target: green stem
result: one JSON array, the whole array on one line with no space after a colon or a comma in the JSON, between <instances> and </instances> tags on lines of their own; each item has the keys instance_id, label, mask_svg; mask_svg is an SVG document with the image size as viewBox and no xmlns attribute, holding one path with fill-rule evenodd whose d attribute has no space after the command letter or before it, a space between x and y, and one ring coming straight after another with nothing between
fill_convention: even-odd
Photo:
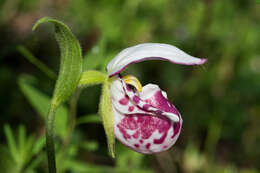
<instances>
[{"instance_id":1,"label":"green stem","mask_svg":"<svg viewBox=\"0 0 260 173\"><path fill-rule=\"evenodd\" d=\"M54 124L56 108L53 104L50 107L49 112L47 117L46 126L46 145L47 149L48 165L49 173L56 173L56 169L55 152L54 134Z\"/></svg>"}]
</instances>

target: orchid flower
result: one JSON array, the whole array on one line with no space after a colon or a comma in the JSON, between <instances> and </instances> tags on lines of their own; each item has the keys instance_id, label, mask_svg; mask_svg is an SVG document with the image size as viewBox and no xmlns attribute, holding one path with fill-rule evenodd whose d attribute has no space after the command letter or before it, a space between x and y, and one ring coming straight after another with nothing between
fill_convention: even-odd
<instances>
[{"instance_id":1,"label":"orchid flower","mask_svg":"<svg viewBox=\"0 0 260 173\"><path fill-rule=\"evenodd\" d=\"M48 22L55 25L55 35L61 51L61 58L60 71L58 76L48 112L46 123L46 147L48 159L48 169L50 173L56 173L54 136L55 114L59 106L69 99L72 94L75 93L78 87L86 87L90 85L102 84L102 92L100 102L99 110L107 138L109 151L112 157L115 157L114 146L115 137L124 144L129 147L138 152L148 154L159 152L169 149L176 141L180 133L182 125L182 119L180 114L173 104L167 98L167 94L156 85L152 84L148 84L143 87L136 77L129 75L125 76L121 76L120 72L124 70L128 65L147 60L165 60L172 63L190 65L199 65L205 63L206 59L201 59L193 57L173 46L165 44L151 43L140 44L126 49L120 52L107 66L107 74L98 71L92 70L83 71L83 60L79 43L68 27L63 23L57 20L47 17L43 17L37 21L33 28L34 31L40 24ZM77 100L74 95L73 101Z\"/></svg>"},{"instance_id":2,"label":"orchid flower","mask_svg":"<svg viewBox=\"0 0 260 173\"><path fill-rule=\"evenodd\" d=\"M176 141L179 136L181 129L183 120L182 120L181 115L174 105L168 100L166 92L160 89L158 85L152 84L148 84L143 87L136 77L129 75L125 76L121 76L120 72L124 70L128 65L148 60L165 60L175 64L194 65L199 65L205 63L207 59L200 59L189 55L174 46L166 44L150 43L146 43L123 49L107 66L106 70L111 81L110 90L110 95L112 104L112 108L114 116L114 131L115 137L125 145L134 150L141 153L148 154L159 152L169 149Z\"/></svg>"}]
</instances>

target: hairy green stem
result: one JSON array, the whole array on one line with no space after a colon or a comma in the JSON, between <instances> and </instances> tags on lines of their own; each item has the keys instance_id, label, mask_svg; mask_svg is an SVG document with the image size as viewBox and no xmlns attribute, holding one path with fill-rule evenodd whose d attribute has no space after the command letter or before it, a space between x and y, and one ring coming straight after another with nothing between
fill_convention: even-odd
<instances>
[{"instance_id":1,"label":"hairy green stem","mask_svg":"<svg viewBox=\"0 0 260 173\"><path fill-rule=\"evenodd\" d=\"M82 90L78 88L75 92L70 101L70 111L68 125L68 134L65 138L63 142L63 145L60 151L62 152L61 155L57 161L59 166L60 163L61 165L64 158L64 156L66 152L69 145L70 140L74 130L76 123L77 105L78 101L81 91Z\"/></svg>"},{"instance_id":2,"label":"hairy green stem","mask_svg":"<svg viewBox=\"0 0 260 173\"><path fill-rule=\"evenodd\" d=\"M48 114L46 124L46 143L47 151L48 163L48 167L49 173L56 173L56 169L55 152L54 134L54 125L55 117L56 107L55 107L52 105L51 104Z\"/></svg>"}]
</instances>

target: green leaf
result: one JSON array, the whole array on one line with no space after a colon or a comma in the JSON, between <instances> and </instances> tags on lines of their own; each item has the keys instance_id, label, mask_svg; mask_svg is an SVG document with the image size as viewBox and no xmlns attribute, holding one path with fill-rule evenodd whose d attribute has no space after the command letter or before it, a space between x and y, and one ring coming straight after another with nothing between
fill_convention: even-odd
<instances>
[{"instance_id":1,"label":"green leaf","mask_svg":"<svg viewBox=\"0 0 260 173\"><path fill-rule=\"evenodd\" d=\"M33 156L39 153L43 147L43 145L39 146L37 146L37 150L34 150L35 146L43 137L36 139L35 136L31 135L27 136L26 133L26 129L24 125L19 125L19 127L16 133L15 132L16 136L12 130L8 124L4 126L4 130L6 135L8 145L8 149L10 153L8 157L12 157L13 167L15 164L15 170L17 170L13 172L21 172L21 171L25 166L29 166L31 164L30 161L32 160ZM5 161L6 160L8 158L4 157ZM17 139L17 141L15 140L15 136ZM10 172L8 171L3 171L6 172ZM0 162L2 161L0 158Z\"/></svg>"},{"instance_id":2,"label":"green leaf","mask_svg":"<svg viewBox=\"0 0 260 173\"><path fill-rule=\"evenodd\" d=\"M110 82L109 84L108 77L104 82L102 90L102 93L100 101L99 110L99 114L101 115L104 128L107 139L109 151L112 157L114 158L115 156L115 151L114 147L115 143L114 130L114 118L113 114L112 105L110 97L109 88Z\"/></svg>"},{"instance_id":3,"label":"green leaf","mask_svg":"<svg viewBox=\"0 0 260 173\"><path fill-rule=\"evenodd\" d=\"M19 172L19 166L13 158L10 150L6 145L0 144L0 151L1 155L0 160L0 164L1 172L6 173L15 173Z\"/></svg>"},{"instance_id":4,"label":"green leaf","mask_svg":"<svg viewBox=\"0 0 260 173\"><path fill-rule=\"evenodd\" d=\"M25 146L22 152L21 150L20 153L24 153L20 155L22 162L23 165L29 162L31 159L33 155L32 149L35 142L36 141L34 136L28 136L28 138L26 138L26 141Z\"/></svg>"},{"instance_id":5,"label":"green leaf","mask_svg":"<svg viewBox=\"0 0 260 173\"><path fill-rule=\"evenodd\" d=\"M44 135L42 136L36 140L34 144L32 149L30 150L32 150L32 154L34 155L40 152L41 150L44 146L46 141L45 140L45 136Z\"/></svg>"},{"instance_id":6,"label":"green leaf","mask_svg":"<svg viewBox=\"0 0 260 173\"><path fill-rule=\"evenodd\" d=\"M106 74L98 71L90 70L91 71L87 71L83 72L79 81L78 86L81 87L92 85L100 84L104 82L107 76Z\"/></svg>"},{"instance_id":7,"label":"green leaf","mask_svg":"<svg viewBox=\"0 0 260 173\"><path fill-rule=\"evenodd\" d=\"M74 92L76 88L81 75L82 69L82 60L81 49L79 43L70 30L65 24L57 20L46 17L44 17L37 21L35 25L33 26L33 30L34 30L41 24L47 22L49 22L55 25L55 34L57 41L59 44L61 55L61 60L60 69L53 96L52 103L56 107L68 99L68 97L72 95Z\"/></svg>"},{"instance_id":8,"label":"green leaf","mask_svg":"<svg viewBox=\"0 0 260 173\"><path fill-rule=\"evenodd\" d=\"M19 45L18 47L17 45L17 49L26 59L37 67L43 72L50 78L52 79L56 79L57 77L55 73L50 69L42 62L33 55L28 49L23 46Z\"/></svg>"},{"instance_id":9,"label":"green leaf","mask_svg":"<svg viewBox=\"0 0 260 173\"><path fill-rule=\"evenodd\" d=\"M260 0L256 0L256 2L260 4Z\"/></svg>"},{"instance_id":10,"label":"green leaf","mask_svg":"<svg viewBox=\"0 0 260 173\"><path fill-rule=\"evenodd\" d=\"M83 124L86 123L101 123L101 121L100 117L96 114L89 114L91 115L86 115L82 116L77 119L77 125Z\"/></svg>"},{"instance_id":11,"label":"green leaf","mask_svg":"<svg viewBox=\"0 0 260 173\"><path fill-rule=\"evenodd\" d=\"M29 102L40 116L46 120L49 107L50 107L51 99L51 98L37 89L30 85L29 80L32 77L28 75L20 75L18 79L18 83L21 90ZM62 106L59 107L56 113L56 115L60 118L57 118L55 122L56 130L57 134L64 138L66 135L67 130L68 128L67 124L68 118L68 111L66 107L62 105Z\"/></svg>"},{"instance_id":12,"label":"green leaf","mask_svg":"<svg viewBox=\"0 0 260 173\"><path fill-rule=\"evenodd\" d=\"M18 147L20 159L21 162L25 161L25 158L27 153L26 152L26 148L25 150L27 141L26 136L26 131L24 126L23 125L19 125L18 132Z\"/></svg>"},{"instance_id":13,"label":"green leaf","mask_svg":"<svg viewBox=\"0 0 260 173\"><path fill-rule=\"evenodd\" d=\"M9 125L7 124L5 125L4 126L4 132L7 139L8 148L12 156L13 160L17 163L19 162L19 155L15 139L12 131Z\"/></svg>"}]
</instances>

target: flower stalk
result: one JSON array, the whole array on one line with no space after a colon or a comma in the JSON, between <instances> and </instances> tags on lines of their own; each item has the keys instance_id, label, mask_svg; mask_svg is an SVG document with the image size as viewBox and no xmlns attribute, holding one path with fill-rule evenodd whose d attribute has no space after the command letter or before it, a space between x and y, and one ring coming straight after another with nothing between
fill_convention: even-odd
<instances>
[{"instance_id":1,"label":"flower stalk","mask_svg":"<svg viewBox=\"0 0 260 173\"><path fill-rule=\"evenodd\" d=\"M54 107L53 104L50 107L47 117L46 124L46 146L48 161L48 165L49 173L56 173L56 168L55 151L54 133L54 128L55 114L56 110L55 105Z\"/></svg>"}]
</instances>

